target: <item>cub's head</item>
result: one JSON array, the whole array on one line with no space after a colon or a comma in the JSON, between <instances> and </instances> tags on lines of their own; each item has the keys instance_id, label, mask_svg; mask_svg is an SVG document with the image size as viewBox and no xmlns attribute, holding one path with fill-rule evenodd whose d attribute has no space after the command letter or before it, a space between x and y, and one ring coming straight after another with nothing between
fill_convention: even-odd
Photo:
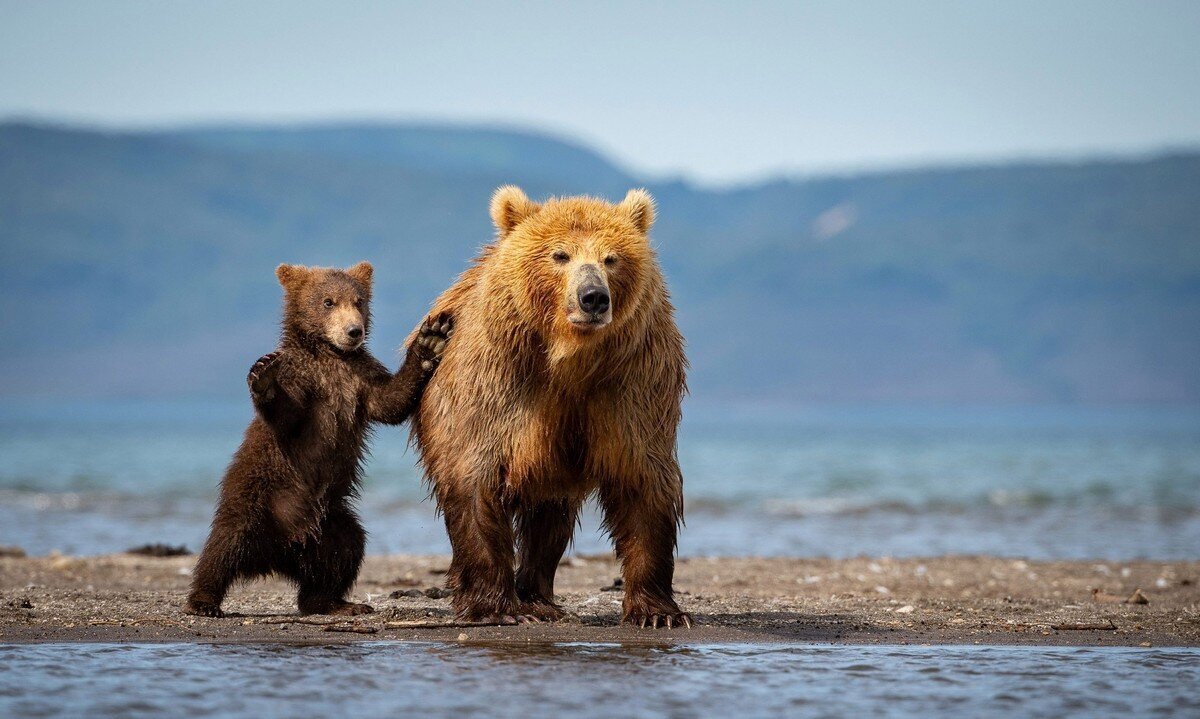
<instances>
[{"instance_id":1,"label":"cub's head","mask_svg":"<svg viewBox=\"0 0 1200 719\"><path fill-rule=\"evenodd\" d=\"M284 264L278 266L276 274L285 292L284 331L310 341L323 344L340 352L355 352L365 344L370 322L369 305L373 275L372 264L361 262L345 270L329 268L315 268Z\"/></svg>"},{"instance_id":2,"label":"cub's head","mask_svg":"<svg viewBox=\"0 0 1200 719\"><path fill-rule=\"evenodd\" d=\"M622 202L615 204L588 197L553 198L542 204L534 203L518 187L506 186L497 190L491 201L491 215L497 229L496 262L520 312L525 319L555 337L579 343L604 334L631 318L643 301L650 276L658 270L647 235L656 215L653 200L644 190L631 190Z\"/></svg>"}]
</instances>

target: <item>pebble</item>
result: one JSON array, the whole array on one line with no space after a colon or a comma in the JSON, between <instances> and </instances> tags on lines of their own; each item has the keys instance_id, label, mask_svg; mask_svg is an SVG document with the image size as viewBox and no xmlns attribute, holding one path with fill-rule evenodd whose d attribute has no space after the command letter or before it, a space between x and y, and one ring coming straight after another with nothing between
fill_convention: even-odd
<instances>
[{"instance_id":1,"label":"pebble","mask_svg":"<svg viewBox=\"0 0 1200 719\"><path fill-rule=\"evenodd\" d=\"M911 605L906 605L895 610L895 613L904 614L909 614L914 612L915 608Z\"/></svg>"}]
</instances>

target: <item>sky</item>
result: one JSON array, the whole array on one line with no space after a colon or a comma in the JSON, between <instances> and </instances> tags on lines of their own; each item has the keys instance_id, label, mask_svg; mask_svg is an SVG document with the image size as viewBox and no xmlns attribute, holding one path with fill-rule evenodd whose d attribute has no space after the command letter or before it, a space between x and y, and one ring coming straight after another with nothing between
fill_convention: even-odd
<instances>
[{"instance_id":1,"label":"sky","mask_svg":"<svg viewBox=\"0 0 1200 719\"><path fill-rule=\"evenodd\" d=\"M928 164L1151 153L1200 143L1200 2L1155 0L1134 2L891 2L437 2L76 2L0 0L0 119L33 118L111 127L156 127L218 122L435 121L510 126L548 131L597 149L634 173L652 177L681 176L708 184L738 183L769 177Z\"/></svg>"}]
</instances>

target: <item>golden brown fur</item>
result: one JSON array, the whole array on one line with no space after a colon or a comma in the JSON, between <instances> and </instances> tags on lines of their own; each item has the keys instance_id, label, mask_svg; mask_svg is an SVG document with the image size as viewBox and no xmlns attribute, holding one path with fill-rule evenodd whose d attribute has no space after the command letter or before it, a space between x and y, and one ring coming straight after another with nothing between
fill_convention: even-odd
<instances>
[{"instance_id":1,"label":"golden brown fur","mask_svg":"<svg viewBox=\"0 0 1200 719\"><path fill-rule=\"evenodd\" d=\"M445 517L454 555L448 578L457 611L466 618L559 618L553 594L554 571L570 539L582 501L596 495L622 563L625 582L624 619L640 624L691 623L673 600L672 582L676 533L683 513L682 480L676 456L676 432L685 385L686 360L662 273L646 236L655 216L651 198L637 189L617 205L586 197L551 199L543 205L534 204L516 187L503 187L494 195L491 210L499 235L434 306L433 313L453 313L456 335L414 415L413 430L433 492ZM611 294L611 309L590 314L581 311L583 285L603 287Z\"/></svg>"}]
</instances>

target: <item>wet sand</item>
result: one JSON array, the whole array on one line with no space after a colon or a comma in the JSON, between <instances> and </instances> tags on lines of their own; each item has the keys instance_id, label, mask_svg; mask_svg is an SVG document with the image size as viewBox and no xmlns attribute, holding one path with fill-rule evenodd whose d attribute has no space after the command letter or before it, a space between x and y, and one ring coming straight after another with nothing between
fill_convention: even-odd
<instances>
[{"instance_id":1,"label":"wet sand","mask_svg":"<svg viewBox=\"0 0 1200 719\"><path fill-rule=\"evenodd\" d=\"M253 582L235 589L225 603L226 619L191 618L180 611L194 557L156 558L123 554L91 557L0 557L0 642L102 641L107 642L270 642L329 643L371 640L506 642L961 644L1117 646L1200 646L1200 562L1034 562L988 557L945 557L922 559L859 558L846 560L730 558L687 558L679 561L676 578L679 603L698 621L694 629L641 629L618 625L621 591L612 587L619 568L610 555L564 559L557 580L558 599L574 616L560 623L511 626L464 626L453 621L448 598L426 596L424 591L441 587L447 556L369 556L352 598L373 604L377 613L351 619L296 615L292 587L278 580ZM1123 603L1139 588L1146 604Z\"/></svg>"}]
</instances>

